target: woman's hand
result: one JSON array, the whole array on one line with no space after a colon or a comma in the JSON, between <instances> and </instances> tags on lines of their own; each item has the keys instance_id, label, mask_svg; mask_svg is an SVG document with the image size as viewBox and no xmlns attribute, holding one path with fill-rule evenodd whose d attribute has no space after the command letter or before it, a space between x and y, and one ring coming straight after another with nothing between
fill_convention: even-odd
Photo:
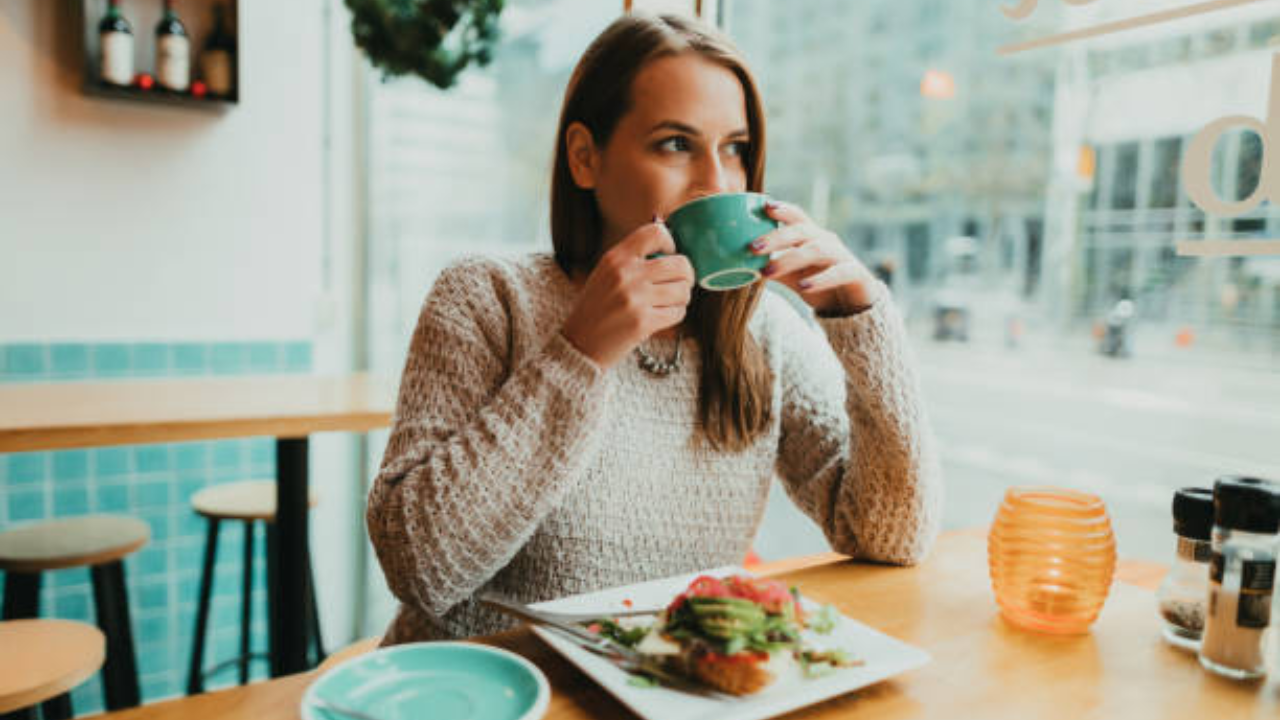
<instances>
[{"instance_id":1,"label":"woman's hand","mask_svg":"<svg viewBox=\"0 0 1280 720\"><path fill-rule=\"evenodd\" d=\"M847 249L838 236L814 223L804 211L793 205L771 201L765 208L769 216L783 224L750 244L752 251L758 255L776 254L762 272L766 277L789 287L817 311L824 314L852 314L867 309L887 290L862 263Z\"/></svg>"},{"instance_id":2,"label":"woman's hand","mask_svg":"<svg viewBox=\"0 0 1280 720\"><path fill-rule=\"evenodd\" d=\"M653 333L676 325L684 319L691 296L695 275L688 258L677 254L673 240L666 226L656 221L639 227L604 254L587 279L577 303L562 329L565 338L604 369L611 367ZM655 253L666 253L665 257L647 258Z\"/></svg>"}]
</instances>

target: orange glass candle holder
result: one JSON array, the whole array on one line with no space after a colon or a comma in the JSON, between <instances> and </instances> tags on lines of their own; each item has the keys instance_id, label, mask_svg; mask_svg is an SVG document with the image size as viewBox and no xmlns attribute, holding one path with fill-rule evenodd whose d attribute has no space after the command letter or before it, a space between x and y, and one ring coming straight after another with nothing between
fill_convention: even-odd
<instances>
[{"instance_id":1,"label":"orange glass candle holder","mask_svg":"<svg viewBox=\"0 0 1280 720\"><path fill-rule=\"evenodd\" d=\"M1015 625L1047 633L1072 634L1086 633L1104 604L1112 582L1116 561L1115 540L1105 505L1099 497L1087 493L1048 487L1015 487L1007 490L988 536L990 578L1002 616Z\"/></svg>"}]
</instances>

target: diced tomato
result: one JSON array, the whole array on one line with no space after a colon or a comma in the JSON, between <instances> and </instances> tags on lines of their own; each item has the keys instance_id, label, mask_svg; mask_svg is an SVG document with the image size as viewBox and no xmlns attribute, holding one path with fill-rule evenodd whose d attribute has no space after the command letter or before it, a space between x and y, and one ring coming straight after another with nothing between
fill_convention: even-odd
<instances>
[{"instance_id":1,"label":"diced tomato","mask_svg":"<svg viewBox=\"0 0 1280 720\"><path fill-rule=\"evenodd\" d=\"M588 631L594 634L599 634L603 629L601 623L592 623L587 626Z\"/></svg>"},{"instance_id":2,"label":"diced tomato","mask_svg":"<svg viewBox=\"0 0 1280 720\"><path fill-rule=\"evenodd\" d=\"M690 597L724 597L729 596L729 590L723 581L717 578L710 576L701 576L693 581L686 592L686 595Z\"/></svg>"},{"instance_id":3,"label":"diced tomato","mask_svg":"<svg viewBox=\"0 0 1280 720\"><path fill-rule=\"evenodd\" d=\"M772 580L752 578L747 576L732 576L725 581L731 596L751 601L761 605L768 613L783 613L784 609L793 605L794 600L786 586L782 583Z\"/></svg>"},{"instance_id":4,"label":"diced tomato","mask_svg":"<svg viewBox=\"0 0 1280 720\"><path fill-rule=\"evenodd\" d=\"M687 598L696 597L714 598L719 597L730 597L731 593L722 580L714 577L704 575L695 579L684 592L677 596L668 607L668 612L673 612L679 608Z\"/></svg>"},{"instance_id":5,"label":"diced tomato","mask_svg":"<svg viewBox=\"0 0 1280 720\"><path fill-rule=\"evenodd\" d=\"M695 597L704 598L731 597L747 600L759 604L767 612L776 614L784 612L786 608L793 606L794 600L787 587L781 582L744 576L733 576L723 579L707 576L700 576L691 583L685 592L675 598L668 608L670 613L679 608L687 598Z\"/></svg>"},{"instance_id":6,"label":"diced tomato","mask_svg":"<svg viewBox=\"0 0 1280 720\"><path fill-rule=\"evenodd\" d=\"M628 598L623 599L622 603L624 607L631 608L633 607L633 601Z\"/></svg>"}]
</instances>

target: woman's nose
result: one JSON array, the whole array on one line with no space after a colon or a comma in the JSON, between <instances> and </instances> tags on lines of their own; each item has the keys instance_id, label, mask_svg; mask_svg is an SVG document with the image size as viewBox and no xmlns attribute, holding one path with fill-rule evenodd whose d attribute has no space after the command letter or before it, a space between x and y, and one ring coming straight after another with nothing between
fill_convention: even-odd
<instances>
[{"instance_id":1,"label":"woman's nose","mask_svg":"<svg viewBox=\"0 0 1280 720\"><path fill-rule=\"evenodd\" d=\"M694 183L700 192L706 194L717 194L729 191L727 173L722 159L718 153L707 153L701 157L696 165Z\"/></svg>"}]
</instances>

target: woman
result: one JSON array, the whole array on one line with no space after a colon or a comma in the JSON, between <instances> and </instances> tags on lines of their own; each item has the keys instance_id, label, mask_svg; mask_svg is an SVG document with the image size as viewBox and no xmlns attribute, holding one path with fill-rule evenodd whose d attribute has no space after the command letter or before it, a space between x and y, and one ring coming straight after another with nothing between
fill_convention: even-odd
<instances>
[{"instance_id":1,"label":"woman","mask_svg":"<svg viewBox=\"0 0 1280 720\"><path fill-rule=\"evenodd\" d=\"M530 602L741 562L755 534L775 472L794 501L821 526L834 549L858 557L904 565L920 561L938 532L942 489L901 326L886 289L839 241L793 205L773 204L768 211L781 227L752 243L754 252L773 256L764 274L799 293L819 317L819 333L763 284L717 294L694 289L692 267L677 251L659 218L695 196L762 189L765 145L763 109L754 81L736 50L713 30L679 17L626 15L608 27L584 54L570 80L559 124L551 200L554 257L538 255L516 261L479 258L456 263L441 274L424 305L405 366L393 432L368 502L367 525L390 588L403 604L383 643L486 634L509 628L511 622L472 601L477 591L492 590Z\"/></svg>"}]
</instances>

